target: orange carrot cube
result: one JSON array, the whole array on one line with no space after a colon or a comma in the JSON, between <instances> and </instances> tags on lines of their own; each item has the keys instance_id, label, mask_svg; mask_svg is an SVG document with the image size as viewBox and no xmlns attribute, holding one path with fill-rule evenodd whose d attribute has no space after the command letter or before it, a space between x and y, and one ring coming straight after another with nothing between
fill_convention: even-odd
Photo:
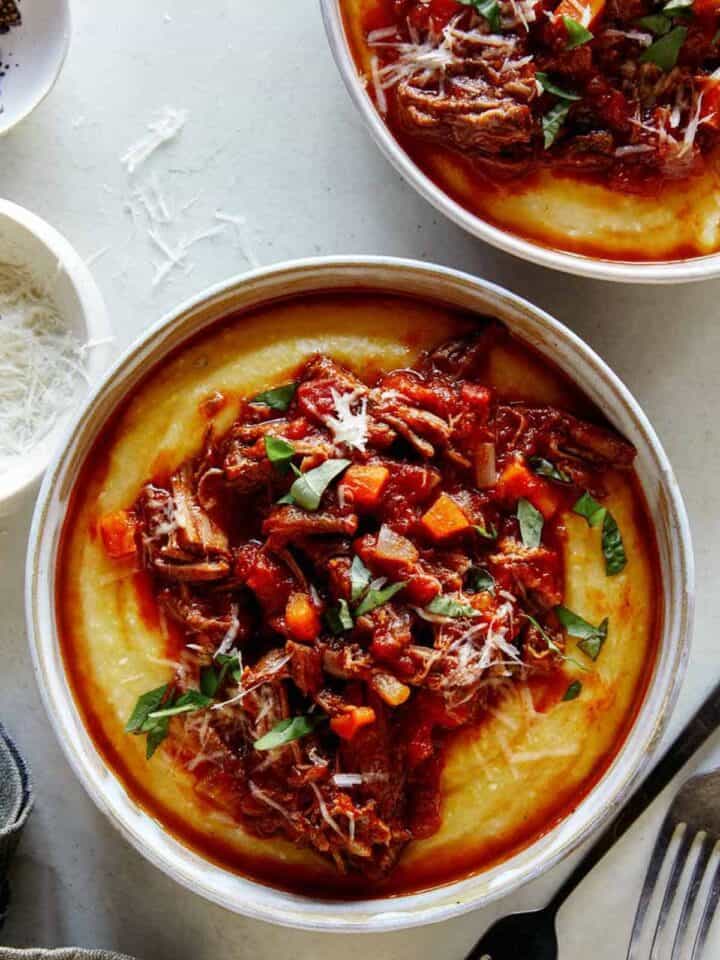
<instances>
[{"instance_id":1,"label":"orange carrot cube","mask_svg":"<svg viewBox=\"0 0 720 960\"><path fill-rule=\"evenodd\" d=\"M307 643L311 643L320 635L321 623L319 612L308 595L301 593L293 593L288 599L285 612L285 622L288 630L296 640Z\"/></svg>"},{"instance_id":2,"label":"orange carrot cube","mask_svg":"<svg viewBox=\"0 0 720 960\"><path fill-rule=\"evenodd\" d=\"M556 21L566 17L575 21L591 31L605 9L605 0L562 0L554 12L554 17Z\"/></svg>"},{"instance_id":3,"label":"orange carrot cube","mask_svg":"<svg viewBox=\"0 0 720 960\"><path fill-rule=\"evenodd\" d=\"M548 482L531 471L521 459L514 459L507 465L498 479L496 489L500 497L508 501L516 501L522 498L527 499L546 519L550 517L557 511L559 504L559 497L557 493Z\"/></svg>"},{"instance_id":4,"label":"orange carrot cube","mask_svg":"<svg viewBox=\"0 0 720 960\"><path fill-rule=\"evenodd\" d=\"M421 523L426 532L433 540L440 541L465 531L470 528L470 522L460 506L447 494L443 493L423 516L421 519Z\"/></svg>"},{"instance_id":5,"label":"orange carrot cube","mask_svg":"<svg viewBox=\"0 0 720 960\"><path fill-rule=\"evenodd\" d=\"M362 706L352 708L352 710L337 717L332 718L330 722L330 727L341 739L350 740L354 737L358 730L375 722L376 716L373 708Z\"/></svg>"},{"instance_id":6,"label":"orange carrot cube","mask_svg":"<svg viewBox=\"0 0 720 960\"><path fill-rule=\"evenodd\" d=\"M341 486L343 491L356 509L363 510L372 510L377 507L390 475L388 469L381 465L353 465L346 472L343 478Z\"/></svg>"},{"instance_id":7,"label":"orange carrot cube","mask_svg":"<svg viewBox=\"0 0 720 960\"><path fill-rule=\"evenodd\" d=\"M134 555L136 551L135 536L135 521L129 512L121 509L107 515L100 520L100 533L106 553L113 559L120 559L129 557Z\"/></svg>"}]
</instances>

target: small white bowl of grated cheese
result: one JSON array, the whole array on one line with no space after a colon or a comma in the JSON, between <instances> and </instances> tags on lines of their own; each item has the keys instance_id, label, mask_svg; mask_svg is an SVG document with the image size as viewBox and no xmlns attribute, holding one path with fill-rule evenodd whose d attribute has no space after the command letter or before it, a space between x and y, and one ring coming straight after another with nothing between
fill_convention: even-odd
<instances>
[{"instance_id":1,"label":"small white bowl of grated cheese","mask_svg":"<svg viewBox=\"0 0 720 960\"><path fill-rule=\"evenodd\" d=\"M0 200L0 514L10 512L19 496L39 480L64 433L71 414L78 409L92 383L106 367L110 359L111 330L103 299L86 264L69 243L55 230L37 216L12 203Z\"/></svg>"}]
</instances>

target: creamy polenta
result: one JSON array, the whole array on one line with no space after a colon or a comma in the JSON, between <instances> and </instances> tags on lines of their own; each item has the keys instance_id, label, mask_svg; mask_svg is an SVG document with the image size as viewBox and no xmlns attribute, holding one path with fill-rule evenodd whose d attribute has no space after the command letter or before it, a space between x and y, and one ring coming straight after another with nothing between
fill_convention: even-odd
<instances>
[{"instance_id":1,"label":"creamy polenta","mask_svg":"<svg viewBox=\"0 0 720 960\"><path fill-rule=\"evenodd\" d=\"M217 517L215 484L246 464L251 448L242 446L243 460L207 468L200 494L214 525L242 544L231 560L227 543L201 557L155 552L163 532L146 520L160 493L178 511L178 484L186 463L211 456L210 426L218 444L242 440L242 430L284 422L284 444L267 446L271 484L285 484L292 505L273 507L264 527L268 548L283 554L269 530L274 517L303 512L347 524L349 510L361 514L360 529L331 541L337 553L356 549L359 569L373 569L380 552L374 532L362 534L363 503L385 462L379 455L357 469L352 447L370 439L344 438L344 474L329 482L319 509L302 498L294 481L330 461L303 447L297 422L310 420L307 382L297 373L316 357L332 358L336 375L382 385L387 371L400 371L383 397L346 393L352 424L369 417L379 436L402 427L380 404L393 401L421 377L436 390L453 391L455 352L447 350L432 373L407 374L442 342L472 336L479 323L444 307L401 298L360 294L299 299L228 319L154 367L107 424L72 493L59 557L58 612L67 671L80 713L109 767L128 791L172 833L222 866L277 886L335 897L410 891L479 871L528 845L583 800L620 747L641 701L654 660L660 588L655 543L635 473L628 463L531 458L532 471L514 454L501 469L514 410L533 424L542 410L562 411L578 443L580 417L606 448L626 452L581 392L550 364L499 328L482 343L482 377L462 372L463 397L498 416L497 468L475 464L472 475L485 489L465 495L444 474L445 493L438 490L398 527L399 507L386 516L377 538L416 545L413 571L390 570L336 608L330 596L296 584L311 574L305 553L279 583L291 583L279 613L256 581L262 561L232 524L252 521L242 513L252 494L233 493L234 517ZM414 793L388 818L393 839L374 837L363 847L363 824L388 798L373 793L378 763L362 770L370 730L399 716L414 727L402 754L428 793ZM242 596L254 589L264 631L305 656L310 648L322 646L326 676L316 687L292 674L293 663L278 661L269 673L244 660L257 619L246 634ZM265 777L274 762L297 750L286 779L303 775L335 743L331 772L320 771L313 790L326 790L305 819ZM413 437L387 437L398 471L434 470L427 448L431 434L437 453L441 426L415 411ZM360 708L357 692L348 699L344 673L328 657L343 652L343 630L357 639L357 657L376 651L357 677L374 686ZM254 703L258 687L290 669L291 700L271 725L266 714L278 706ZM402 656L426 654L430 692L406 664L403 674L390 647L413 617L413 640ZM551 566L533 570L531 607L521 606L507 586L527 575L527 557L551 558ZM215 718L223 712L253 729L248 752ZM458 678L458 651L468 660L468 630L485 639L472 649L469 661L479 672ZM131 517L133 538L126 550L106 518ZM435 732L415 722L440 703L448 708ZM491 632L500 630L501 613L514 626L493 653ZM491 512L495 475L506 487L501 511ZM149 691L161 691L152 708L130 724ZM444 762L429 769L424 749L434 743ZM272 404L308 404L296 420ZM463 552L488 557L482 568L463 563ZM302 449L294 473L276 465ZM300 382L294 399L267 393ZM217 597L234 592L229 613L219 613ZM587 476L602 477L595 494L583 493ZM299 704L298 687L316 700L309 712ZM379 640L380 615L397 617ZM377 594L395 585L395 598L377 602ZM217 628L215 654L206 652L208 637ZM212 578L196 589L192 577Z\"/></svg>"}]
</instances>

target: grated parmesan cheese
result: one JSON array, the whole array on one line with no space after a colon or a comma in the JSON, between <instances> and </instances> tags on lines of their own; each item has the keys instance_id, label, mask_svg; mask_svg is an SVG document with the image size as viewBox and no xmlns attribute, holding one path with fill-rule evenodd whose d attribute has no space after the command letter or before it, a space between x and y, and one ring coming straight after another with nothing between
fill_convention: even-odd
<instances>
[{"instance_id":1,"label":"grated parmesan cheese","mask_svg":"<svg viewBox=\"0 0 720 960\"><path fill-rule=\"evenodd\" d=\"M132 175L158 149L164 144L176 138L186 123L187 115L185 111L170 107L165 107L163 111L147 125L148 133L127 149L120 162L126 167L128 174Z\"/></svg>"},{"instance_id":2,"label":"grated parmesan cheese","mask_svg":"<svg viewBox=\"0 0 720 960\"><path fill-rule=\"evenodd\" d=\"M18 459L27 455L43 441L65 413L71 409L82 384L88 380L85 368L83 344L69 331L51 297L43 291L24 267L0 263L0 472L17 464Z\"/></svg>"},{"instance_id":3,"label":"grated parmesan cheese","mask_svg":"<svg viewBox=\"0 0 720 960\"><path fill-rule=\"evenodd\" d=\"M364 390L360 388L349 393L339 394L335 389L331 390L336 416L327 416L325 420L326 424L332 432L337 443L352 447L361 452L365 452L368 432L367 398L363 396ZM360 400L359 406L354 413L352 408Z\"/></svg>"}]
</instances>

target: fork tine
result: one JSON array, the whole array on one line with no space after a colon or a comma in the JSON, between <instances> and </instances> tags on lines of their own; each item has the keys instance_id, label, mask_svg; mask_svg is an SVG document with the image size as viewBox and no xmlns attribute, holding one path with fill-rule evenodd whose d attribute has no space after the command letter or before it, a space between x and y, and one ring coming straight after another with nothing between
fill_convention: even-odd
<instances>
[{"instance_id":1,"label":"fork tine","mask_svg":"<svg viewBox=\"0 0 720 960\"><path fill-rule=\"evenodd\" d=\"M667 921L687 859L692 840L688 827L684 823L678 826L683 828L679 846L673 862L670 876L667 882L652 942L650 954L650 960L658 960L658 953L662 935L666 925Z\"/></svg>"},{"instance_id":2,"label":"fork tine","mask_svg":"<svg viewBox=\"0 0 720 960\"><path fill-rule=\"evenodd\" d=\"M671 960L680 960L682 944L704 875L714 847L714 841L704 832L692 875L682 906L672 950Z\"/></svg>"},{"instance_id":3,"label":"fork tine","mask_svg":"<svg viewBox=\"0 0 720 960\"><path fill-rule=\"evenodd\" d=\"M645 881L639 899L628 949L626 960L638 960L638 954L645 917L670 843L677 828L667 817L663 823L652 853L647 869Z\"/></svg>"},{"instance_id":4,"label":"fork tine","mask_svg":"<svg viewBox=\"0 0 720 960\"><path fill-rule=\"evenodd\" d=\"M720 897L720 860L717 861L711 884L703 909L691 955L691 960L699 960L705 944ZM718 848L717 843L712 851L715 852Z\"/></svg>"}]
</instances>

